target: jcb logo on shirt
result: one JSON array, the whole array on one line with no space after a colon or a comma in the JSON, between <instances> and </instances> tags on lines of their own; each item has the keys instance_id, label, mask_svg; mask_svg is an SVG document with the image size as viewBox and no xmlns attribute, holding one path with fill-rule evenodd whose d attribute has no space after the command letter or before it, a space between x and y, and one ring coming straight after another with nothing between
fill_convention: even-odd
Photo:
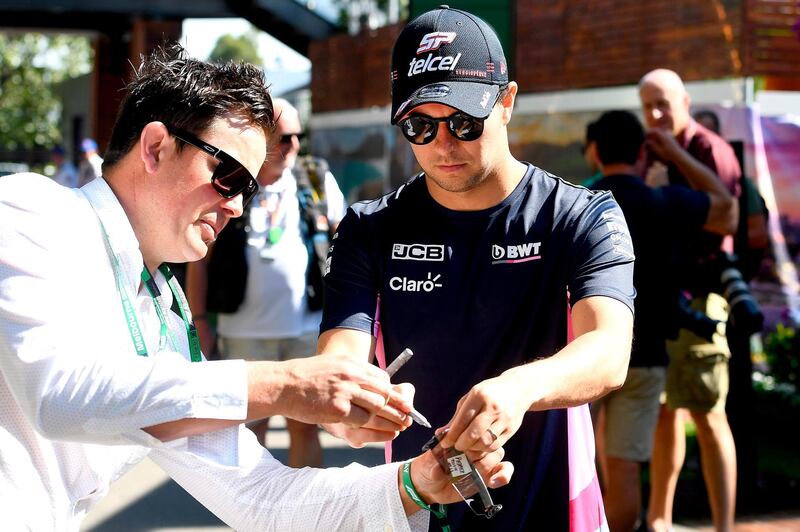
<instances>
[{"instance_id":1,"label":"jcb logo on shirt","mask_svg":"<svg viewBox=\"0 0 800 532\"><path fill-rule=\"evenodd\" d=\"M395 243L393 245L391 258L395 260L435 261L444 261L444 245L410 244Z\"/></svg>"}]
</instances>

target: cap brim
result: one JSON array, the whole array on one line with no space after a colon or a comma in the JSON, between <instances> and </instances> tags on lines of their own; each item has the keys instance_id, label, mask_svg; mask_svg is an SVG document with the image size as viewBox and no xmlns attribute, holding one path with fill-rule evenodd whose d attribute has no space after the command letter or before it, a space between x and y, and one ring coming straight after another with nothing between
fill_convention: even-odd
<instances>
[{"instance_id":1,"label":"cap brim","mask_svg":"<svg viewBox=\"0 0 800 532\"><path fill-rule=\"evenodd\" d=\"M418 106L430 103L436 103L449 106L476 118L485 118L489 116L500 89L500 85L476 82L438 82L421 87L403 101L393 102L391 124L395 124L410 111Z\"/></svg>"}]
</instances>

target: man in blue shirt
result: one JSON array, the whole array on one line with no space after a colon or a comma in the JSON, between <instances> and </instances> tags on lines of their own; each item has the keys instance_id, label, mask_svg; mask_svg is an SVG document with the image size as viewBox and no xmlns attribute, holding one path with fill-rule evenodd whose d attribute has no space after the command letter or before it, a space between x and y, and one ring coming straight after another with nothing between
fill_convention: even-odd
<instances>
[{"instance_id":1,"label":"man in blue shirt","mask_svg":"<svg viewBox=\"0 0 800 532\"><path fill-rule=\"evenodd\" d=\"M392 123L400 127L423 171L393 193L349 208L334 239L326 278L325 306L318 350L330 353L352 353L388 362L408 346L415 356L396 376L417 386L415 404L436 427L451 427L442 444L462 450L488 451L502 444L515 467L515 483L495 491L494 500L505 508L489 521L473 515L464 504L450 506L448 517L455 530L598 530L606 525L594 467L594 449L587 403L622 385L627 367L633 317L633 254L624 218L610 194L589 192L512 157L506 131L519 87L508 79L507 64L497 36L483 20L463 11L443 7L424 14L408 24L396 41L392 63ZM331 424L325 428L355 445L394 438L393 426L378 415L360 429ZM394 458L411 458L432 434L416 423L393 441ZM567 345L570 326L576 339Z\"/></svg>"}]
</instances>

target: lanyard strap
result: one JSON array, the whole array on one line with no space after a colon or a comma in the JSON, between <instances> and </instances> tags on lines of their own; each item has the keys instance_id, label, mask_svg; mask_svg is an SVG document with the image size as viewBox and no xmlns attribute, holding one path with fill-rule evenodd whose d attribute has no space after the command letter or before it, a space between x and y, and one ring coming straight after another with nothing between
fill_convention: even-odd
<instances>
[{"instance_id":1,"label":"lanyard strap","mask_svg":"<svg viewBox=\"0 0 800 532\"><path fill-rule=\"evenodd\" d=\"M175 299L186 331L192 363L201 361L201 353L199 339L195 326L189 318L190 312L188 302L178 282L174 275L166 264L162 264L159 269L164 276ZM169 310L165 308L162 296L152 276L145 266L142 271L141 278L148 292L155 303L155 307L160 323L159 351L164 348L168 337L173 350L177 351L177 345L173 336L168 327L165 315Z\"/></svg>"},{"instance_id":2,"label":"lanyard strap","mask_svg":"<svg viewBox=\"0 0 800 532\"><path fill-rule=\"evenodd\" d=\"M126 319L126 323L135 349L138 356L148 356L148 352L133 304L123 276L123 269L118 256L111 247L110 239L102 220L95 209L102 232L107 253L110 258L118 292ZM169 288L178 304L179 311L187 333L191 362L201 362L202 356L198 334L193 322L189 318L190 312L188 302L179 284L166 264L162 264L159 269L167 280ZM160 323L158 351L164 350L168 339L173 350L178 351L177 344L167 324L161 294L150 272L144 266L141 277L153 301Z\"/></svg>"}]
</instances>

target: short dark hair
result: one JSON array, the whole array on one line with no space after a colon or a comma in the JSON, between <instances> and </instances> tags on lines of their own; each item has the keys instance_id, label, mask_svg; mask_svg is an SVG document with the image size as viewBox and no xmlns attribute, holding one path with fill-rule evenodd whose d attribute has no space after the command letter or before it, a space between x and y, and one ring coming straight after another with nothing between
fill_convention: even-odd
<instances>
[{"instance_id":1,"label":"short dark hair","mask_svg":"<svg viewBox=\"0 0 800 532\"><path fill-rule=\"evenodd\" d=\"M714 111L706 109L702 109L694 113L693 118L697 121L701 121L705 119L711 121L712 127L709 128L715 133L720 134L720 121L718 115Z\"/></svg>"},{"instance_id":2,"label":"short dark hair","mask_svg":"<svg viewBox=\"0 0 800 532\"><path fill-rule=\"evenodd\" d=\"M188 57L183 47L176 43L164 45L142 59L141 66L134 72L134 78L127 86L104 158L103 169L104 173L120 161L136 144L145 125L156 120L200 136L214 120L231 113L241 114L254 125L260 126L268 136L275 128L272 103L262 70L250 64L230 62L222 64L212 64ZM181 149L184 143L178 142Z\"/></svg>"},{"instance_id":3,"label":"short dark hair","mask_svg":"<svg viewBox=\"0 0 800 532\"><path fill-rule=\"evenodd\" d=\"M595 122L594 132L598 157L602 164L612 164L616 163L635 164L638 158L640 150L645 138L644 129L636 116L630 112L621 110L607 111Z\"/></svg>"}]
</instances>

